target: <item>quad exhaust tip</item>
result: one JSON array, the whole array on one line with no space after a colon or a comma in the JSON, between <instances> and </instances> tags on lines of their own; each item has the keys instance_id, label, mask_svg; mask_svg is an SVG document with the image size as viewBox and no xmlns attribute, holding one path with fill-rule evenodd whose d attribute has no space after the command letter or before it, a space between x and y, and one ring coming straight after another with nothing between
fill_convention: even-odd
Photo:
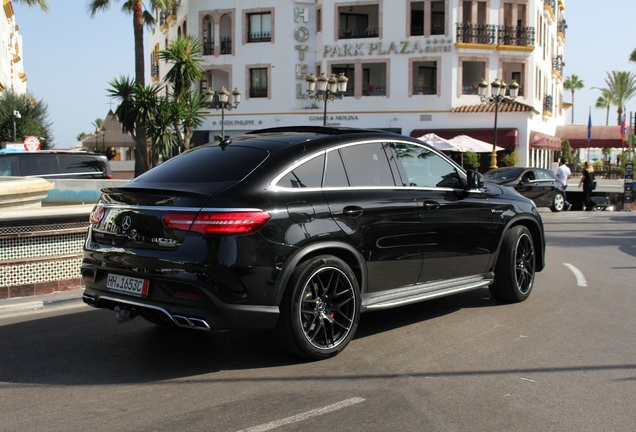
<instances>
[{"instance_id":1,"label":"quad exhaust tip","mask_svg":"<svg viewBox=\"0 0 636 432\"><path fill-rule=\"evenodd\" d=\"M180 315L170 315L165 309L157 307L150 307L150 309L161 312L171 318L172 321L177 325L185 328L210 331L211 327L204 319L193 317L188 317ZM139 313L136 307L137 305L131 302L125 305L120 303L122 301L102 296L101 299L112 301L119 303L114 308L116 318L118 322L126 322L135 318ZM97 299L92 296L84 294L82 298L83 302L92 307L97 307ZM148 306L146 305L142 307L148 308Z\"/></svg>"},{"instance_id":2,"label":"quad exhaust tip","mask_svg":"<svg viewBox=\"0 0 636 432\"><path fill-rule=\"evenodd\" d=\"M182 327L198 329L203 330L210 330L211 328L209 324L205 320L198 318L188 317L177 315L172 315L173 321L178 325Z\"/></svg>"}]
</instances>

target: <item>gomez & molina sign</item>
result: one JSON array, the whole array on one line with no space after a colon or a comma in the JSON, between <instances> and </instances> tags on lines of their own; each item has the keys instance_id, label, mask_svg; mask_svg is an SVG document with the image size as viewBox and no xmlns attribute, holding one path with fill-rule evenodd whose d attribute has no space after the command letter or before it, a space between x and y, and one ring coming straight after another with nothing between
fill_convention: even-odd
<instances>
[{"instance_id":1,"label":"gomez & molina sign","mask_svg":"<svg viewBox=\"0 0 636 432\"><path fill-rule=\"evenodd\" d=\"M328 121L332 122L337 121L347 121L345 120L354 121L358 121L359 119L357 115L328 115L327 117ZM322 115L312 115L314 116L309 116L309 121L323 121L324 116Z\"/></svg>"},{"instance_id":2,"label":"gomez & molina sign","mask_svg":"<svg viewBox=\"0 0 636 432\"><path fill-rule=\"evenodd\" d=\"M417 40L405 40L397 42L391 42L387 43L381 42L344 43L324 46L323 57L353 57L371 55L408 54L423 53L439 53L452 51L452 39L428 39L424 42Z\"/></svg>"}]
</instances>

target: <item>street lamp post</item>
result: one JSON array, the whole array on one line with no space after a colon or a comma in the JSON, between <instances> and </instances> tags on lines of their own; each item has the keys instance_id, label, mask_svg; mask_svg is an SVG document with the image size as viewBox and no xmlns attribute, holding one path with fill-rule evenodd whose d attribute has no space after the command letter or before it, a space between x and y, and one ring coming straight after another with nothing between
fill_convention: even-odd
<instances>
[{"instance_id":1,"label":"street lamp post","mask_svg":"<svg viewBox=\"0 0 636 432\"><path fill-rule=\"evenodd\" d=\"M323 73L317 78L312 74L306 78L307 88L307 92L310 98L324 101L323 120L323 126L327 126L327 102L337 99L342 99L346 92L348 79L342 72L337 78L335 74L331 74L329 78Z\"/></svg>"},{"instance_id":2,"label":"street lamp post","mask_svg":"<svg viewBox=\"0 0 636 432\"><path fill-rule=\"evenodd\" d=\"M13 136L14 140L12 141L16 142L17 141L16 124L16 120L21 118L21 115L19 111L15 110L13 112Z\"/></svg>"},{"instance_id":3,"label":"street lamp post","mask_svg":"<svg viewBox=\"0 0 636 432\"><path fill-rule=\"evenodd\" d=\"M230 92L222 85L221 89L215 92L209 88L205 91L206 95L206 101L209 107L217 110L221 110L221 134L218 141L222 141L225 139L224 124L224 114L227 109L229 111L237 108L240 102L241 96L241 91L237 88L232 92L232 101L230 102L229 98Z\"/></svg>"},{"instance_id":4,"label":"street lamp post","mask_svg":"<svg viewBox=\"0 0 636 432\"><path fill-rule=\"evenodd\" d=\"M491 93L489 96L488 91L489 84L484 80L478 84L479 89L478 89L482 104L487 102L495 104L494 131L493 140L493 147L491 155L491 163L490 168L497 168L497 155L496 151L497 141L497 125L499 106L500 103L512 103L518 95L519 85L514 79L510 86L496 78L490 85ZM509 96L505 95L507 88L509 92Z\"/></svg>"}]
</instances>

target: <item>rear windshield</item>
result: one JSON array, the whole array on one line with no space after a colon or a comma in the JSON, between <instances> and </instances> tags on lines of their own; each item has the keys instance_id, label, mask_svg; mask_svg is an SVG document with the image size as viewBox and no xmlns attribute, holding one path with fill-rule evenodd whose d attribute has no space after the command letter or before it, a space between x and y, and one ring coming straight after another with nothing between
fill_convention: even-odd
<instances>
[{"instance_id":1,"label":"rear windshield","mask_svg":"<svg viewBox=\"0 0 636 432\"><path fill-rule=\"evenodd\" d=\"M240 181L268 157L268 151L259 148L235 146L230 145L224 149L217 145L199 147L167 161L136 178L133 182L138 184L161 183L211 183L233 181Z\"/></svg>"},{"instance_id":2,"label":"rear windshield","mask_svg":"<svg viewBox=\"0 0 636 432\"><path fill-rule=\"evenodd\" d=\"M495 170L489 171L484 174L484 180L508 180L515 179L521 172L524 168L511 168L509 169L505 169Z\"/></svg>"}]
</instances>

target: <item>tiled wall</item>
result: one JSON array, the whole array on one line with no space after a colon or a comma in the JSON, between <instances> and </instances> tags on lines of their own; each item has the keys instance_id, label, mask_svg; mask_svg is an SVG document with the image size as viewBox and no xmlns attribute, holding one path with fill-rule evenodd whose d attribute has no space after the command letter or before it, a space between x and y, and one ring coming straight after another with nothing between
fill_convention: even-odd
<instances>
[{"instance_id":1,"label":"tiled wall","mask_svg":"<svg viewBox=\"0 0 636 432\"><path fill-rule=\"evenodd\" d=\"M80 288L81 284L80 270L82 246L86 238L88 222L80 222L74 221L51 224L34 224L15 226L0 227L0 299L35 295Z\"/></svg>"}]
</instances>

